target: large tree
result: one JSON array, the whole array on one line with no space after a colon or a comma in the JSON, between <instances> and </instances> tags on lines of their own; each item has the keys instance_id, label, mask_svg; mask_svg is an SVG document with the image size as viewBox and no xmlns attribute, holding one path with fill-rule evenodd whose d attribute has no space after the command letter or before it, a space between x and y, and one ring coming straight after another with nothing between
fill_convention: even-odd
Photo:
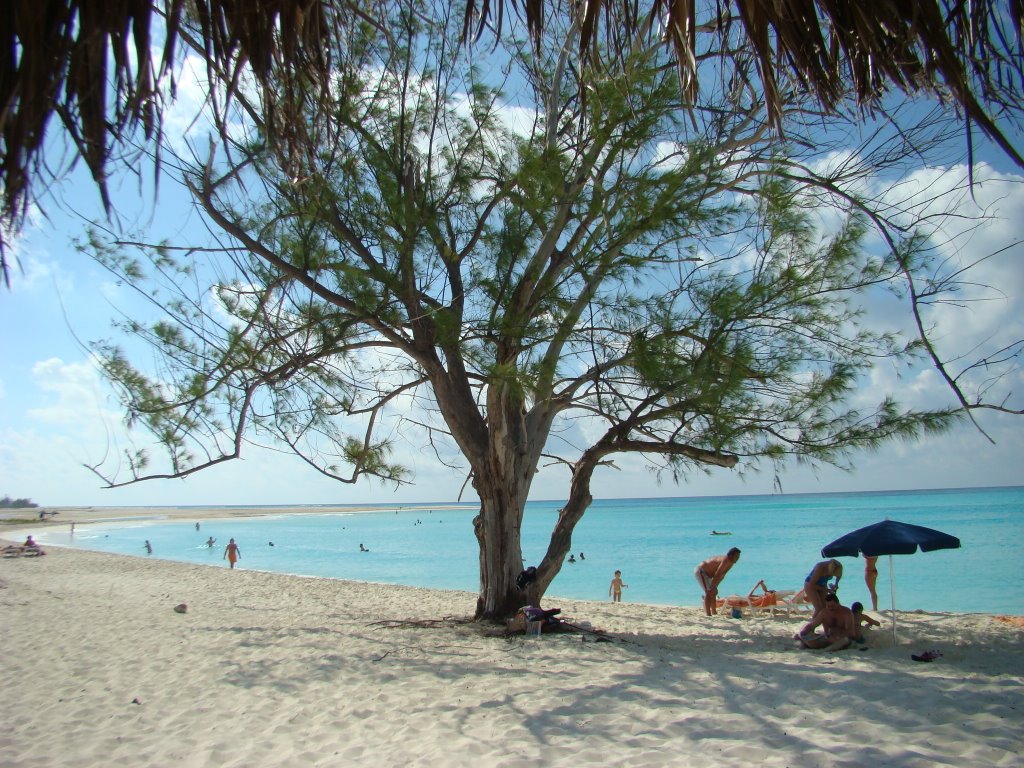
<instances>
[{"instance_id":1,"label":"large tree","mask_svg":"<svg viewBox=\"0 0 1024 768\"><path fill-rule=\"evenodd\" d=\"M92 253L167 315L157 322L129 321L124 326L160 351L162 364L145 371L114 343L95 346L108 376L119 388L131 423L147 427L166 450L166 468L141 451L128 456L127 477L96 467L110 485L182 476L240 456L248 439L285 445L323 474L349 483L367 475L398 484L410 480L390 456L395 439L420 439L464 473L481 503L474 523L480 550L479 618L499 618L541 598L570 550L573 531L591 501L591 479L622 454L640 455L677 479L702 468L795 460L844 463L852 452L948 425L954 413L902 410L890 397L865 410L849 402L861 376L879 359L901 360L918 347L870 327L861 315L863 295L918 272L928 261L927 242L889 218L882 197L857 196L869 172L888 172L924 148L944 124L919 121L915 145L875 130L857 146L851 127L792 104L785 115L787 143L772 141L760 90L710 55L705 87L682 113L678 83L663 46L637 36L616 77L572 75L570 51L580 20L570 15L549 18L544 45L501 41L481 72L457 43L462 21L411 3L380 3L381 25L351 19L337 50L329 103L297 95L291 110L304 116L301 144L280 145L261 119L260 93L235 95L249 128L178 167L217 243L91 244ZM546 463L565 467L568 490L534 583L523 593L515 584L524 564L519 531L533 478ZM890 248L873 255L862 244L871 226L887 236ZM813 215L824 205L842 215L831 232L820 231ZM812 165L811 149L827 153L836 140L831 163ZM147 274L178 294L166 298ZM726 47L716 57L742 55Z\"/></svg>"}]
</instances>

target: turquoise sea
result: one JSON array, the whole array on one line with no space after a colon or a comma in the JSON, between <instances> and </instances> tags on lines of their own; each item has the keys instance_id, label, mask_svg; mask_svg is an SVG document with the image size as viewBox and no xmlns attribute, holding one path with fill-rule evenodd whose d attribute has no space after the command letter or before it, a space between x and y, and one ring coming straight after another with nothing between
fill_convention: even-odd
<instances>
[{"instance_id":1,"label":"turquoise sea","mask_svg":"<svg viewBox=\"0 0 1024 768\"><path fill-rule=\"evenodd\" d=\"M721 594L746 594L761 578L773 589L798 589L827 543L852 530L887 518L934 528L961 538L961 549L892 557L897 609L1011 614L1024 615L1024 565L1019 547L1024 541L1024 487L856 493L596 500L572 537L576 563L566 563L548 593L546 605L557 606L557 597L606 601L614 570L623 572L625 601L661 605L699 606L701 594L692 573L698 561L737 545L743 556L723 583ZM446 589L478 591L478 556L471 523L476 506L439 504L385 512L357 512L340 505L336 514L272 515L202 521L198 532L193 522L171 522L157 518L79 526L73 538L61 527L46 530L40 543L224 566L223 547L234 536L242 551L240 567L295 574ZM525 564L536 564L543 552L560 502L540 501L528 504L523 530ZM870 607L861 561L844 557L845 573L838 592L845 603L860 600ZM890 566L887 558L879 558L879 608L890 607ZM211 549L204 544L211 535L218 543ZM152 544L153 555L145 554L145 540Z\"/></svg>"}]
</instances>

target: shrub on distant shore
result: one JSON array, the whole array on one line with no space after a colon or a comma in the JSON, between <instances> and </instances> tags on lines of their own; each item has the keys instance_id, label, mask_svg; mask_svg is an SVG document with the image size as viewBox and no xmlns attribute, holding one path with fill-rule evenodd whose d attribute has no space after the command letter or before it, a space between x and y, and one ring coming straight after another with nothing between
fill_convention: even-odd
<instances>
[{"instance_id":1,"label":"shrub on distant shore","mask_svg":"<svg viewBox=\"0 0 1024 768\"><path fill-rule=\"evenodd\" d=\"M0 501L0 509L21 508L36 508L40 505L33 503L30 499L20 498L22 499L12 499L8 496L4 496Z\"/></svg>"}]
</instances>

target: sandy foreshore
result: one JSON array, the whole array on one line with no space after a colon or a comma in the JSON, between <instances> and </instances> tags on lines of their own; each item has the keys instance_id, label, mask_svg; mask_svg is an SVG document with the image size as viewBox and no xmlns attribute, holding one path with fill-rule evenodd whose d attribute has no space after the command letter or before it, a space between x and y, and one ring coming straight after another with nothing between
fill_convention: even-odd
<instances>
[{"instance_id":1,"label":"sandy foreshore","mask_svg":"<svg viewBox=\"0 0 1024 768\"><path fill-rule=\"evenodd\" d=\"M894 647L887 632L874 631L867 650L827 654L798 650L791 639L800 619L704 617L695 609L549 599L545 605L608 631L611 642L585 642L580 634L505 637L472 624L438 620L472 613L473 594L306 578L55 548L44 557L0 559L0 645L5 689L0 697L0 762L5 766L552 766L1007 766L1024 764L1024 629L986 615L900 613L900 644ZM944 653L935 663L915 663L909 656L933 648Z\"/></svg>"},{"instance_id":2,"label":"sandy foreshore","mask_svg":"<svg viewBox=\"0 0 1024 768\"><path fill-rule=\"evenodd\" d=\"M83 524L98 522L165 519L170 520L202 520L289 514L327 514L392 511L439 510L460 507L452 504L368 504L364 505L322 506L313 505L247 506L172 506L118 507L90 506L86 507L54 506L31 508L11 508L0 510L0 531L14 527L27 525L34 528L68 526L72 523Z\"/></svg>"}]
</instances>

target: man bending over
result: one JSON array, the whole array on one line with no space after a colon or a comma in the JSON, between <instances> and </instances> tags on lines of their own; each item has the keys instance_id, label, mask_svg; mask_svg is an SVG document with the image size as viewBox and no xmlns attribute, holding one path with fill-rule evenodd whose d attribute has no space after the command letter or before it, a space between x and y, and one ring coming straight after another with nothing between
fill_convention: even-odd
<instances>
[{"instance_id":1,"label":"man bending over","mask_svg":"<svg viewBox=\"0 0 1024 768\"><path fill-rule=\"evenodd\" d=\"M710 616L717 613L717 606L718 586L732 566L740 559L740 549L733 547L724 555L709 558L698 565L695 571L695 576L704 593L704 604L706 615Z\"/></svg>"}]
</instances>

